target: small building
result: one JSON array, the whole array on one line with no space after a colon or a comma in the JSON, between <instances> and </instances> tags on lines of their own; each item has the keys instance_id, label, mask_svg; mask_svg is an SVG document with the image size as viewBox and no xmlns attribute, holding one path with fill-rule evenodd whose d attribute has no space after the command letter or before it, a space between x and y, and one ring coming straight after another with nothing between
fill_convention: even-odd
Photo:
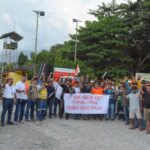
<instances>
[{"instance_id":1,"label":"small building","mask_svg":"<svg viewBox=\"0 0 150 150\"><path fill-rule=\"evenodd\" d=\"M8 71L6 71L2 73L0 73L1 77L1 83L3 83L7 80L6 79L10 77L14 79L14 84L15 84L19 81L21 80L23 75L26 75L28 78L27 82L30 83L31 78L30 77L28 73L28 71L33 70L33 66L32 65L30 66L26 66L15 69Z\"/></svg>"},{"instance_id":2,"label":"small building","mask_svg":"<svg viewBox=\"0 0 150 150\"><path fill-rule=\"evenodd\" d=\"M4 40L3 41L3 48L1 52L1 60L0 58L1 66L1 73L3 73L4 72L12 69L16 69L18 66L17 59L18 61L18 51L17 53L18 46L18 42L23 39L23 37L14 31L12 32L6 33L0 36L0 39Z\"/></svg>"}]
</instances>

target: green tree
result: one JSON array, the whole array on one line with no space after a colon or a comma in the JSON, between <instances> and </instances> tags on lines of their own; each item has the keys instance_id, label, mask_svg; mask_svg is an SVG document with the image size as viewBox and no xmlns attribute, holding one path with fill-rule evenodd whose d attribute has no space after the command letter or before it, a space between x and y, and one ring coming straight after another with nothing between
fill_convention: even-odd
<instances>
[{"instance_id":1,"label":"green tree","mask_svg":"<svg viewBox=\"0 0 150 150\"><path fill-rule=\"evenodd\" d=\"M133 68L134 72L146 72L150 71L149 67L150 63L149 64L150 60L150 1L148 0L138 0L135 2L129 2L128 5L120 5L120 6L122 9L122 15L126 28L128 31L127 37L128 43L128 48L126 52L130 57L132 59L133 63L131 67Z\"/></svg>"},{"instance_id":2,"label":"green tree","mask_svg":"<svg viewBox=\"0 0 150 150\"><path fill-rule=\"evenodd\" d=\"M22 52L20 52L18 59L18 65L21 66L25 65L26 64L28 60L28 56L26 55Z\"/></svg>"},{"instance_id":3,"label":"green tree","mask_svg":"<svg viewBox=\"0 0 150 150\"><path fill-rule=\"evenodd\" d=\"M48 51L43 51L38 54L37 58L38 63L49 63L55 66L62 67L75 68L78 63L80 64L81 68L81 73L85 75L88 74L92 76L95 75L100 77L106 70L109 76L113 78L119 78L127 74L131 74L137 72L149 72L150 70L149 65L150 67L150 0L137 0L136 2L128 1L127 3L117 4L115 0L112 0L112 2L108 4L104 3L98 6L97 10L90 10L89 14L94 15L96 19L93 21L86 21L85 26L78 29L78 36L77 59L77 64L74 63L74 53L75 35L70 35L70 39L63 44L59 44L55 45Z\"/></svg>"}]
</instances>

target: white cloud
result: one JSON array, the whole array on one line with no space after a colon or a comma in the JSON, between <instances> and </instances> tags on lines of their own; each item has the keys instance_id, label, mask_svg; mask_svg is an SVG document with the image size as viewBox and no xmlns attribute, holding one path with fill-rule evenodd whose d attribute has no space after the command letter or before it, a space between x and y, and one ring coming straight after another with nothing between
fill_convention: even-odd
<instances>
[{"instance_id":1,"label":"white cloud","mask_svg":"<svg viewBox=\"0 0 150 150\"><path fill-rule=\"evenodd\" d=\"M69 36L68 34L71 34L75 32L75 25L72 21L73 17L83 21L79 24L82 26L84 25L84 21L88 20L92 20L95 18L94 17L86 13L91 9L95 10L97 7L102 1L105 2L111 2L111 0L56 0L17 0L10 2L10 0L5 0L0 6L0 14L4 14L0 17L0 25L1 23L0 34L1 34L9 32L14 29L15 20L17 19L16 27L16 31L24 37L24 38L20 43L19 45L20 49L24 49L25 50L30 51L34 49L35 34L35 30L36 16L32 11L33 10L40 10L45 11L45 15L44 17L40 17L39 22L39 27L38 46L38 50L45 49L47 49L54 44L61 43L66 40L68 40ZM117 2L124 2L127 0L117 0Z\"/></svg>"},{"instance_id":2,"label":"white cloud","mask_svg":"<svg viewBox=\"0 0 150 150\"><path fill-rule=\"evenodd\" d=\"M12 23L12 18L10 14L4 13L2 16L4 20L4 21L7 25L11 25Z\"/></svg>"}]
</instances>

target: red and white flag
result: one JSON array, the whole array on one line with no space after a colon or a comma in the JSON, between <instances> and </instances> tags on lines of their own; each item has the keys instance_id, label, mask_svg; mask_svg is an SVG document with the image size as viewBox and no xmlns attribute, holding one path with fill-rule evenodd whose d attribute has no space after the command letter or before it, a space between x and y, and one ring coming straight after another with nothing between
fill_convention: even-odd
<instances>
[{"instance_id":1,"label":"red and white flag","mask_svg":"<svg viewBox=\"0 0 150 150\"><path fill-rule=\"evenodd\" d=\"M75 70L75 74L76 76L80 73L80 69L78 64Z\"/></svg>"}]
</instances>

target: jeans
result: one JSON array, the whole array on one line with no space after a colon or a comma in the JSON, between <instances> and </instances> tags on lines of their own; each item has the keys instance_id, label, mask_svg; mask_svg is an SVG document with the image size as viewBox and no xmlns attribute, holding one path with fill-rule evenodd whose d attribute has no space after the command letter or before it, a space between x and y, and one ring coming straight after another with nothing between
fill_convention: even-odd
<instances>
[{"instance_id":1,"label":"jeans","mask_svg":"<svg viewBox=\"0 0 150 150\"><path fill-rule=\"evenodd\" d=\"M124 106L123 109L125 118L126 124L129 124L129 108L126 106Z\"/></svg>"},{"instance_id":2,"label":"jeans","mask_svg":"<svg viewBox=\"0 0 150 150\"><path fill-rule=\"evenodd\" d=\"M81 115L82 114L74 114L73 117L75 119L80 119Z\"/></svg>"},{"instance_id":3,"label":"jeans","mask_svg":"<svg viewBox=\"0 0 150 150\"><path fill-rule=\"evenodd\" d=\"M53 113L55 117L57 113L57 105L60 104L60 100L56 98L55 97L54 104L54 113Z\"/></svg>"},{"instance_id":4,"label":"jeans","mask_svg":"<svg viewBox=\"0 0 150 150\"><path fill-rule=\"evenodd\" d=\"M37 119L41 121L45 118L46 114L47 102L46 100L39 100L38 105L37 115Z\"/></svg>"},{"instance_id":5,"label":"jeans","mask_svg":"<svg viewBox=\"0 0 150 150\"><path fill-rule=\"evenodd\" d=\"M15 114L14 117L14 121L17 122L18 120L19 117L19 121L22 121L23 119L25 108L27 101L28 100L17 99L16 106Z\"/></svg>"},{"instance_id":6,"label":"jeans","mask_svg":"<svg viewBox=\"0 0 150 150\"><path fill-rule=\"evenodd\" d=\"M49 117L53 116L52 115L53 109L53 105L54 101L52 100L55 98L49 98L47 103L49 111Z\"/></svg>"},{"instance_id":7,"label":"jeans","mask_svg":"<svg viewBox=\"0 0 150 150\"><path fill-rule=\"evenodd\" d=\"M111 118L113 120L115 117L115 104L109 104L109 105L106 117L107 119Z\"/></svg>"},{"instance_id":8,"label":"jeans","mask_svg":"<svg viewBox=\"0 0 150 150\"><path fill-rule=\"evenodd\" d=\"M59 107L59 117L62 118L64 113L64 101L63 98L60 102Z\"/></svg>"},{"instance_id":9,"label":"jeans","mask_svg":"<svg viewBox=\"0 0 150 150\"><path fill-rule=\"evenodd\" d=\"M32 121L34 119L34 115L35 105L36 101L34 100L29 100L28 99L27 104L25 115L25 119L29 120L28 119L29 117L29 111L30 113L30 117Z\"/></svg>"},{"instance_id":10,"label":"jeans","mask_svg":"<svg viewBox=\"0 0 150 150\"><path fill-rule=\"evenodd\" d=\"M144 112L142 112L142 128L145 129L146 127L146 123L144 119Z\"/></svg>"},{"instance_id":11,"label":"jeans","mask_svg":"<svg viewBox=\"0 0 150 150\"><path fill-rule=\"evenodd\" d=\"M4 97L3 101L2 105L3 103L3 108L1 116L1 123L4 124L5 117L7 110L8 112L7 124L8 123L12 122L11 121L12 112L14 103L14 99L9 99L5 98Z\"/></svg>"}]
</instances>

